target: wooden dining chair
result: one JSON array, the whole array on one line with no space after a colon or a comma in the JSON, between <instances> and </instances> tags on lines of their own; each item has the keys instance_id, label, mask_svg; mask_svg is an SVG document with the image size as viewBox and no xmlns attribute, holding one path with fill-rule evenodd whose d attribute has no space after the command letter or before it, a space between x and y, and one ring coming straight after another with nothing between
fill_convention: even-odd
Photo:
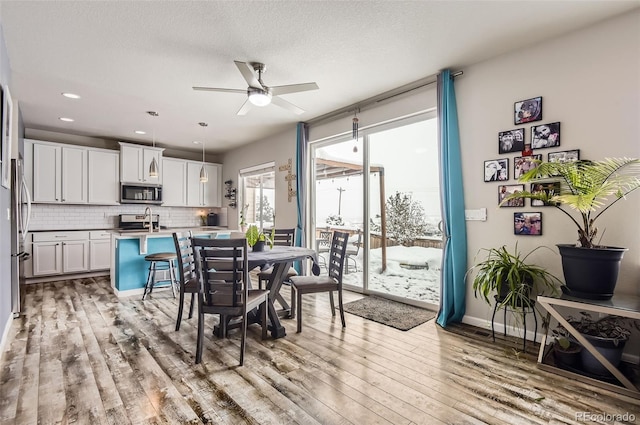
<instances>
[{"instance_id":1,"label":"wooden dining chair","mask_svg":"<svg viewBox=\"0 0 640 425\"><path fill-rule=\"evenodd\" d=\"M190 230L185 232L174 232L173 237L177 258L177 263L179 286L179 302L178 313L175 330L179 331L181 323L183 311L185 294L191 294L191 300L188 318L191 319L193 314L193 309L195 302L195 295L200 291L200 284L196 270L196 266L192 244L192 234Z\"/></svg>"},{"instance_id":2,"label":"wooden dining chair","mask_svg":"<svg viewBox=\"0 0 640 425\"><path fill-rule=\"evenodd\" d=\"M260 312L262 329L262 339L267 338L267 314L269 290L249 290L248 261L247 255L248 247L246 239L215 239L193 238L193 246L195 253L198 275L201 282L202 290L198 296L198 329L196 355L196 364L201 363L204 334L204 314L218 314L220 318L221 335L226 337L228 320L232 317L241 317L241 324L240 365L244 364L245 343L247 328L247 312L257 308Z\"/></svg>"},{"instance_id":3,"label":"wooden dining chair","mask_svg":"<svg viewBox=\"0 0 640 425\"><path fill-rule=\"evenodd\" d=\"M349 234L345 232L334 231L329 252L328 267L328 274L319 276L295 276L290 279L292 291L291 309L292 313L297 315L297 333L301 332L302 326L302 295L310 293L329 292L332 316L335 316L335 307L333 295L333 291L338 291L339 308L343 328L346 327L343 305L342 284L346 255L346 250Z\"/></svg>"},{"instance_id":4,"label":"wooden dining chair","mask_svg":"<svg viewBox=\"0 0 640 425\"><path fill-rule=\"evenodd\" d=\"M294 227L290 229L277 229L273 230L273 242L274 246L294 246L296 229ZM266 289L267 284L271 278L273 271L273 266L258 273L258 289L263 289L263 282ZM286 278L287 282L291 277L298 275L297 271L291 266L287 272ZM265 230L264 232L267 236L272 234L272 230Z\"/></svg>"},{"instance_id":5,"label":"wooden dining chair","mask_svg":"<svg viewBox=\"0 0 640 425\"><path fill-rule=\"evenodd\" d=\"M317 239L316 237L316 251L318 255L318 264L322 267L327 268L327 262L324 255L328 254L330 250L333 231L320 231Z\"/></svg>"}]
</instances>

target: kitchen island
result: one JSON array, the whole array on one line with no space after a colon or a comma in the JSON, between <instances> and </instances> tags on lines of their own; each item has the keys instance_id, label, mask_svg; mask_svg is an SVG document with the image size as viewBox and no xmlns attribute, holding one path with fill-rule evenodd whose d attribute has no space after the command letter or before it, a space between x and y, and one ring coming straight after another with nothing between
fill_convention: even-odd
<instances>
[{"instance_id":1,"label":"kitchen island","mask_svg":"<svg viewBox=\"0 0 640 425\"><path fill-rule=\"evenodd\" d=\"M111 285L115 294L119 297L135 295L142 295L147 279L149 263L145 259L145 255L161 252L176 252L172 236L173 232L183 232L191 230L195 236L213 238L230 238L232 231L225 228L213 227L190 227L188 228L173 228L156 230L152 232L144 231L123 231L113 230L111 237L111 271L110 275Z\"/></svg>"}]
</instances>

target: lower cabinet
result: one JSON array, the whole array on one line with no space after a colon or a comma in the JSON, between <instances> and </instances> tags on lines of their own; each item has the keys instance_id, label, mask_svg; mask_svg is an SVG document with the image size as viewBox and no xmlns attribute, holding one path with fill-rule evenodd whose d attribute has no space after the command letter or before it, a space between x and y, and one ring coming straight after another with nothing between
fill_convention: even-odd
<instances>
[{"instance_id":1,"label":"lower cabinet","mask_svg":"<svg viewBox=\"0 0 640 425\"><path fill-rule=\"evenodd\" d=\"M110 251L111 244L110 233L103 231L66 231L62 232L39 232L33 234L32 253L33 277L71 273L80 273L99 270L105 270L110 268Z\"/></svg>"},{"instance_id":2,"label":"lower cabinet","mask_svg":"<svg viewBox=\"0 0 640 425\"><path fill-rule=\"evenodd\" d=\"M90 234L89 248L90 258L89 270L93 271L110 269L111 257L111 235L109 232L93 231Z\"/></svg>"}]
</instances>

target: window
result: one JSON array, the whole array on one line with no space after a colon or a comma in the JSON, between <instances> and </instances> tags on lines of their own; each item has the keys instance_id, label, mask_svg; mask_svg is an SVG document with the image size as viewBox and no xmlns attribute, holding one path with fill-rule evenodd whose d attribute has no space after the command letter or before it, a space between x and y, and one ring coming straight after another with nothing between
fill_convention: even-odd
<instances>
[{"instance_id":1,"label":"window","mask_svg":"<svg viewBox=\"0 0 640 425\"><path fill-rule=\"evenodd\" d=\"M240 173L240 179L242 187L241 200L239 212L245 216L238 219L240 223L243 217L246 225L253 224L257 225L260 229L273 227L275 216L275 163L273 162L241 170Z\"/></svg>"}]
</instances>

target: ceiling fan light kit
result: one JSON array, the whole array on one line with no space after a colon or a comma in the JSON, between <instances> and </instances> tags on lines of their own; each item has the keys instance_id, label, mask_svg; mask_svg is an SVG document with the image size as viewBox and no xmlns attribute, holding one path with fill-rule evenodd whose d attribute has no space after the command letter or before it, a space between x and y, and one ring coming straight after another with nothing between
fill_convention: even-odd
<instances>
[{"instance_id":1,"label":"ceiling fan light kit","mask_svg":"<svg viewBox=\"0 0 640 425\"><path fill-rule=\"evenodd\" d=\"M298 115L304 113L304 110L279 97L280 95L313 90L317 90L320 87L314 82L289 85L275 86L267 86L262 80L262 75L265 71L266 67L263 63L255 62L248 63L246 62L234 61L236 66L249 86L246 90L236 89L205 87L192 86L193 90L200 91L211 91L231 93L241 93L246 94L247 99L236 115L246 115L249 110L253 106L266 106L272 103Z\"/></svg>"},{"instance_id":2,"label":"ceiling fan light kit","mask_svg":"<svg viewBox=\"0 0 640 425\"><path fill-rule=\"evenodd\" d=\"M249 87L247 91L249 100L253 105L261 107L269 105L271 103L272 95L269 91L257 88Z\"/></svg>"}]
</instances>

